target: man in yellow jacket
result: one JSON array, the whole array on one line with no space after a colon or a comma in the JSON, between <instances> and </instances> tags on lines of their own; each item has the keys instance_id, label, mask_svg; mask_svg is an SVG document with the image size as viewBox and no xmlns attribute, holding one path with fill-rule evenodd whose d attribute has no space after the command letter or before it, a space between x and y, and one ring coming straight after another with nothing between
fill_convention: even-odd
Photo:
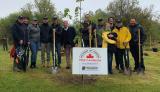
<instances>
[{"instance_id":1,"label":"man in yellow jacket","mask_svg":"<svg viewBox=\"0 0 160 92\"><path fill-rule=\"evenodd\" d=\"M115 45L116 43L116 37L117 37L116 33L114 34L111 32L110 25L109 23L106 23L106 26L103 32L102 33L102 40L103 38L102 44L102 48L108 48L108 70L109 74L110 74L114 73L112 71L112 62L113 54L114 50L113 52L112 47L115 48L113 47L117 45Z\"/></svg>"},{"instance_id":2,"label":"man in yellow jacket","mask_svg":"<svg viewBox=\"0 0 160 92\"><path fill-rule=\"evenodd\" d=\"M117 48L118 52L117 50L118 54L118 60L120 61L118 61L120 65L120 70L121 68L120 72L123 72L125 68L128 69L129 67L129 50L130 46L129 48L129 42L131 39L131 34L128 28L123 26L123 24L121 20L119 18L116 22L116 28L112 31L115 32L116 32L118 36L117 38L116 45L118 49ZM125 67L124 64L124 59L125 61ZM127 56L127 60L126 58Z\"/></svg>"}]
</instances>

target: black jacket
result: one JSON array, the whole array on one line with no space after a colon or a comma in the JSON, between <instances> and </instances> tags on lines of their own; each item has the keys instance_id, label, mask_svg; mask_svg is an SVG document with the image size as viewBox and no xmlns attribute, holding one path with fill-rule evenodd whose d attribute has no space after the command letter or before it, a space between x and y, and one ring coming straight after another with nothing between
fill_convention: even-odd
<instances>
[{"instance_id":1,"label":"black jacket","mask_svg":"<svg viewBox=\"0 0 160 92\"><path fill-rule=\"evenodd\" d=\"M138 44L139 38L138 33L138 29L140 29L140 37L141 35L140 41L142 45L145 41L146 40L146 36L145 32L143 28L140 24L136 24L135 26L129 26L130 32L132 37L130 43L130 45Z\"/></svg>"},{"instance_id":2,"label":"black jacket","mask_svg":"<svg viewBox=\"0 0 160 92\"><path fill-rule=\"evenodd\" d=\"M50 33L50 40L52 44L53 42L53 29L57 30L55 32L55 42L58 43L62 43L62 29L61 25L57 24L59 25L55 25L53 24L51 25L51 29L52 31Z\"/></svg>"},{"instance_id":3,"label":"black jacket","mask_svg":"<svg viewBox=\"0 0 160 92\"><path fill-rule=\"evenodd\" d=\"M90 21L89 23L84 21L83 26L83 28L79 30L81 31L83 40L89 40L89 30L88 28L91 24L92 28L92 35L94 38L94 32L93 32L96 28L96 24L95 24Z\"/></svg>"},{"instance_id":4,"label":"black jacket","mask_svg":"<svg viewBox=\"0 0 160 92\"><path fill-rule=\"evenodd\" d=\"M16 22L11 28L13 39L15 46L20 45L19 43L21 39L22 40L23 40L24 43L22 44L27 44L28 40L28 36L27 25L26 25Z\"/></svg>"},{"instance_id":5,"label":"black jacket","mask_svg":"<svg viewBox=\"0 0 160 92\"><path fill-rule=\"evenodd\" d=\"M40 42L43 43L49 43L50 41L50 32L52 31L50 26L48 25L50 24L42 24L40 27Z\"/></svg>"},{"instance_id":6,"label":"black jacket","mask_svg":"<svg viewBox=\"0 0 160 92\"><path fill-rule=\"evenodd\" d=\"M75 28L71 27L68 27L68 29L66 31L63 27L62 36L62 41L65 48L66 45L70 45L74 47L75 43L74 45L74 39L76 35L76 33Z\"/></svg>"}]
</instances>

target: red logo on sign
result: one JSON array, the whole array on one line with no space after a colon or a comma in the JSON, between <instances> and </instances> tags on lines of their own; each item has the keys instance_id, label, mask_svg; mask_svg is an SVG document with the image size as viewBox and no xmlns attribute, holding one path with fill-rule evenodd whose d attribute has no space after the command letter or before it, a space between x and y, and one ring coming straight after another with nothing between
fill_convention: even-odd
<instances>
[{"instance_id":1,"label":"red logo on sign","mask_svg":"<svg viewBox=\"0 0 160 92\"><path fill-rule=\"evenodd\" d=\"M91 54L89 54L85 57L89 59L90 57L90 59L95 57Z\"/></svg>"}]
</instances>

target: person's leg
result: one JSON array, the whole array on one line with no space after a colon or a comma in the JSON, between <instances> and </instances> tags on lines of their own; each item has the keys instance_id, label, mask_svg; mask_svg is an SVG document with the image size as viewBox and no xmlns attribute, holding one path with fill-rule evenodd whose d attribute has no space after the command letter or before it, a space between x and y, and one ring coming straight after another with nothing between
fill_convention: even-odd
<instances>
[{"instance_id":1,"label":"person's leg","mask_svg":"<svg viewBox=\"0 0 160 92\"><path fill-rule=\"evenodd\" d=\"M118 49L118 58L119 62L118 60L121 70L122 71L124 71L124 67L123 58L123 50L122 49Z\"/></svg>"},{"instance_id":2,"label":"person's leg","mask_svg":"<svg viewBox=\"0 0 160 92\"><path fill-rule=\"evenodd\" d=\"M129 67L129 61L130 63L129 58L129 49L125 49L127 50L124 50L124 54L125 66L128 70Z\"/></svg>"},{"instance_id":3,"label":"person's leg","mask_svg":"<svg viewBox=\"0 0 160 92\"><path fill-rule=\"evenodd\" d=\"M8 44L6 40L6 49L8 52Z\"/></svg>"},{"instance_id":4,"label":"person's leg","mask_svg":"<svg viewBox=\"0 0 160 92\"><path fill-rule=\"evenodd\" d=\"M25 54L21 57L23 57L22 64L23 71L26 72L26 64L27 66L26 59L26 54Z\"/></svg>"},{"instance_id":5,"label":"person's leg","mask_svg":"<svg viewBox=\"0 0 160 92\"><path fill-rule=\"evenodd\" d=\"M114 73L112 71L112 64L113 52L108 51L108 68L109 74L110 74Z\"/></svg>"},{"instance_id":6,"label":"person's leg","mask_svg":"<svg viewBox=\"0 0 160 92\"><path fill-rule=\"evenodd\" d=\"M45 44L43 43L41 43L41 61L44 68L45 65Z\"/></svg>"},{"instance_id":7,"label":"person's leg","mask_svg":"<svg viewBox=\"0 0 160 92\"><path fill-rule=\"evenodd\" d=\"M49 46L51 46L52 53L52 57L53 65L51 66L55 67L56 65L56 47L53 47L53 43ZM55 49L55 53L54 51Z\"/></svg>"},{"instance_id":8,"label":"person's leg","mask_svg":"<svg viewBox=\"0 0 160 92\"><path fill-rule=\"evenodd\" d=\"M47 67L49 67L50 61L50 43L47 43L46 49L47 57Z\"/></svg>"},{"instance_id":9,"label":"person's leg","mask_svg":"<svg viewBox=\"0 0 160 92\"><path fill-rule=\"evenodd\" d=\"M33 68L36 61L36 57L37 51L36 52L37 49L36 42L31 41L31 45L30 43L31 47L31 63L30 68Z\"/></svg>"},{"instance_id":10,"label":"person's leg","mask_svg":"<svg viewBox=\"0 0 160 92\"><path fill-rule=\"evenodd\" d=\"M5 52L5 44L3 42L3 49Z\"/></svg>"},{"instance_id":11,"label":"person's leg","mask_svg":"<svg viewBox=\"0 0 160 92\"><path fill-rule=\"evenodd\" d=\"M37 57L39 46L39 42L36 42L36 47L35 60L34 67L36 67Z\"/></svg>"},{"instance_id":12,"label":"person's leg","mask_svg":"<svg viewBox=\"0 0 160 92\"><path fill-rule=\"evenodd\" d=\"M4 45L5 51L8 51L7 41L5 41Z\"/></svg>"},{"instance_id":13,"label":"person's leg","mask_svg":"<svg viewBox=\"0 0 160 92\"><path fill-rule=\"evenodd\" d=\"M115 55L116 68L118 71L120 67L119 61L118 63L119 60L118 59L118 50L119 49L115 48L116 49L114 53Z\"/></svg>"},{"instance_id":14,"label":"person's leg","mask_svg":"<svg viewBox=\"0 0 160 92\"><path fill-rule=\"evenodd\" d=\"M84 47L89 47L89 40L84 40Z\"/></svg>"},{"instance_id":15,"label":"person's leg","mask_svg":"<svg viewBox=\"0 0 160 92\"><path fill-rule=\"evenodd\" d=\"M135 64L134 71L138 71L137 70L139 66L139 52L138 45L130 45L130 51L134 59Z\"/></svg>"},{"instance_id":16,"label":"person's leg","mask_svg":"<svg viewBox=\"0 0 160 92\"><path fill-rule=\"evenodd\" d=\"M56 46L58 58L58 65L60 68L61 62L61 43L56 43Z\"/></svg>"},{"instance_id":17,"label":"person's leg","mask_svg":"<svg viewBox=\"0 0 160 92\"><path fill-rule=\"evenodd\" d=\"M70 54L71 50L71 46L70 45L66 45L65 51L66 53L66 65L67 63L66 68L69 69L70 67L70 56L71 52Z\"/></svg>"}]
</instances>

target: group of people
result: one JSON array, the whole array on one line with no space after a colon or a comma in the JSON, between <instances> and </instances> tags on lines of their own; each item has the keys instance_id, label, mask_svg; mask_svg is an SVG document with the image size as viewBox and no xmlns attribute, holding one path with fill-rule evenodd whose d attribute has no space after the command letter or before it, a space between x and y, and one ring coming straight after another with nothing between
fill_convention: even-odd
<instances>
[{"instance_id":1,"label":"group of people","mask_svg":"<svg viewBox=\"0 0 160 92\"><path fill-rule=\"evenodd\" d=\"M140 72L144 73L145 69L143 57L143 45L145 41L146 37L145 32L143 28L137 21L135 18L131 18L130 21L129 25L126 27L124 26L122 21L120 18L114 19L113 17L109 17L107 20L99 19L98 20L98 25L94 24L90 19L90 15L86 14L85 19L83 25L83 29L81 30L82 34L82 43L84 47L91 47L108 48L108 70L109 74L113 74L112 67L113 54L114 56L115 54L116 68L118 71L119 69L119 72L129 73L131 72L129 56L129 51L130 51L134 59L135 65L133 72L137 72L140 73Z\"/></svg>"},{"instance_id":2,"label":"group of people","mask_svg":"<svg viewBox=\"0 0 160 92\"><path fill-rule=\"evenodd\" d=\"M30 68L32 68L32 69L37 67L36 65L37 57L37 53L40 46L41 52L41 62L43 67L50 67L50 52L52 52L52 57L54 61L54 66L60 68L61 68L61 47L64 46L66 54L66 60L67 62L66 69L70 69L71 52L71 48L74 46L74 42L73 41L76 35L76 31L75 31L74 27L70 27L68 21L64 21L63 23L63 27L60 25L59 20L57 16L54 16L52 19L52 23L50 26L48 17L44 17L41 24L39 23L37 18L33 18L30 24L29 23L29 19L28 17L20 16L17 19L16 23L11 27L14 43L15 52L14 57L14 70L18 70L18 71L22 70L26 71L26 67L28 63L29 59L27 62L27 54L26 54L28 50L26 49L29 47L31 51L31 61ZM17 63L17 57L19 60L19 53L23 53L22 52L24 53L24 60L22 60L22 61ZM57 59L54 57L55 53L58 58L58 60L54 60ZM20 47L21 49L22 47L23 51L19 50ZM23 61L24 63L20 63ZM56 33L55 34L55 35L52 34ZM55 49L56 53L54 51Z\"/></svg>"},{"instance_id":3,"label":"group of people","mask_svg":"<svg viewBox=\"0 0 160 92\"><path fill-rule=\"evenodd\" d=\"M134 59L135 63L134 72L138 72L146 70L145 69L143 57L143 44L145 40L145 33L143 27L139 24L137 22L135 18L131 19L129 24L127 28L124 26L121 19L115 19L112 17L110 17L106 20L102 19L98 19L98 25L93 22L92 22L89 14L86 14L83 22L81 25L80 31L81 35L81 47L89 47L108 48L108 68L109 74L113 74L112 67L113 55L115 55L116 67L120 72L124 72L124 71L129 69L130 67L129 56L129 51L130 51ZM65 51L66 59L66 69L70 69L71 67L71 53L72 49L75 45L76 44L74 40L76 35L76 29L73 27L69 25L68 21L63 21L63 26L59 21L59 20L57 16L52 17L52 22L50 25L48 17L44 17L41 24L38 22L37 18L33 18L30 24L29 23L29 18L27 17L19 16L16 22L12 27L12 32L14 43L14 45L16 49L20 47L24 49L24 52L28 52L27 51L28 46L30 48L32 53L31 56L31 61L30 68L36 68L37 54L40 45L41 49L41 62L43 67L50 67L50 52L52 52L53 66L54 67L61 68L61 47L64 47ZM19 70L24 70L19 63L15 63L14 68ZM14 62L16 62L17 53L15 53L15 58ZM45 59L45 52L47 56ZM27 55L23 56L26 57ZM24 60L26 59L25 57Z\"/></svg>"}]
</instances>

